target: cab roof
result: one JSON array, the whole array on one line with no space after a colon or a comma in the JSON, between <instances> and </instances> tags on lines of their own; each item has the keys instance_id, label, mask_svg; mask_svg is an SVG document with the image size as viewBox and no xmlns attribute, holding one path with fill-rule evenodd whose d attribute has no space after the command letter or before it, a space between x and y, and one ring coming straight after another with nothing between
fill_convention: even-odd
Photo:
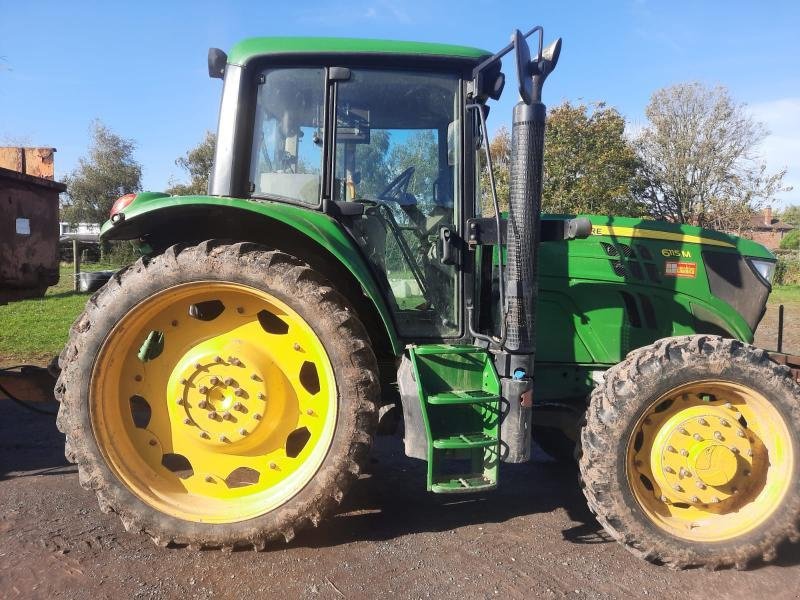
<instances>
[{"instance_id":1,"label":"cab roof","mask_svg":"<svg viewBox=\"0 0 800 600\"><path fill-rule=\"evenodd\" d=\"M465 46L434 43L352 38L314 37L259 37L242 40L232 48L228 55L228 64L244 65L253 58L270 55L333 54L406 55L411 56L448 58L475 61L490 56L491 52L477 48Z\"/></svg>"}]
</instances>

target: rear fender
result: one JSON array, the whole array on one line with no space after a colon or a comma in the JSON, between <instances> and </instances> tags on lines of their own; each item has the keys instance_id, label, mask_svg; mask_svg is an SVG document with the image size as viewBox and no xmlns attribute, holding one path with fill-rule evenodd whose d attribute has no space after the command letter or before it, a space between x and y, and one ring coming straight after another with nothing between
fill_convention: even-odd
<instances>
[{"instance_id":1,"label":"rear fender","mask_svg":"<svg viewBox=\"0 0 800 600\"><path fill-rule=\"evenodd\" d=\"M257 201L211 196L169 196L165 194L146 192L140 194L111 221L106 221L101 230L101 240L141 240L152 247L160 248L179 242L195 243L210 238L227 238L261 243L287 251L292 251L313 265L323 263L327 266L326 276L336 281L335 273L342 270L354 279L361 289L346 291L345 295L352 298L366 296L385 330L388 345L395 356L401 355L402 345L380 288L355 242L340 224L324 213L284 203L265 201Z\"/></svg>"}]
</instances>

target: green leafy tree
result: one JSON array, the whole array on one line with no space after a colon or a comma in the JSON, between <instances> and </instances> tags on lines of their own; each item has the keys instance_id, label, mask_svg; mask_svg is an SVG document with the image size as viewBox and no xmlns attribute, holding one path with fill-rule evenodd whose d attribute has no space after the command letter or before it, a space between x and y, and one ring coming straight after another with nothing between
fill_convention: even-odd
<instances>
[{"instance_id":1,"label":"green leafy tree","mask_svg":"<svg viewBox=\"0 0 800 600\"><path fill-rule=\"evenodd\" d=\"M546 133L544 163L543 209L548 212L569 214L590 213L638 216L642 214L642 206L636 199L640 183L637 173L638 164L634 149L625 136L625 120L616 110L601 103L590 106L565 102L549 111ZM511 133L503 126L490 142L496 187L501 210L508 209L511 144ZM483 214L492 214L488 174L484 167L481 178Z\"/></svg>"},{"instance_id":2,"label":"green leafy tree","mask_svg":"<svg viewBox=\"0 0 800 600\"><path fill-rule=\"evenodd\" d=\"M800 205L794 204L795 205L790 205L781 212L779 216L780 220L788 224L792 225L796 227L800 227Z\"/></svg>"},{"instance_id":3,"label":"green leafy tree","mask_svg":"<svg viewBox=\"0 0 800 600\"><path fill-rule=\"evenodd\" d=\"M752 213L770 202L776 193L787 190L782 183L786 170L768 173L764 162L757 157L757 147L768 133L762 123L757 123L741 104L736 104L725 87L708 88L698 83L684 83L655 91L646 109L648 124L637 137L636 144L642 168L641 173L645 181L642 197L651 215L667 220L738 232L748 227Z\"/></svg>"},{"instance_id":4,"label":"green leafy tree","mask_svg":"<svg viewBox=\"0 0 800 600\"><path fill-rule=\"evenodd\" d=\"M208 189L209 176L213 167L216 147L216 134L207 130L203 140L183 156L176 159L175 164L189 173L190 179L188 184L176 183L172 181L166 192L173 195L183 195L206 194Z\"/></svg>"},{"instance_id":5,"label":"green leafy tree","mask_svg":"<svg viewBox=\"0 0 800 600\"><path fill-rule=\"evenodd\" d=\"M395 178L411 166L415 169L407 191L417 197L423 205L432 202L434 184L439 176L438 164L439 162L437 142L433 130L420 130L412 134L403 142L393 146L387 160L390 172L390 178Z\"/></svg>"},{"instance_id":6,"label":"green leafy tree","mask_svg":"<svg viewBox=\"0 0 800 600\"><path fill-rule=\"evenodd\" d=\"M639 182L637 173L638 163L634 148L625 135L625 120L617 110L602 103L588 105L565 102L549 111L546 134L544 163L543 210L553 213L580 214L590 213L640 217L643 208L636 199Z\"/></svg>"},{"instance_id":7,"label":"green leafy tree","mask_svg":"<svg viewBox=\"0 0 800 600\"><path fill-rule=\"evenodd\" d=\"M62 207L62 218L72 223L82 222L101 223L107 219L113 202L121 196L141 190L141 165L134 159L135 141L118 136L98 120L93 123L91 132L92 140L87 157L79 158L78 167L63 179L67 189Z\"/></svg>"},{"instance_id":8,"label":"green leafy tree","mask_svg":"<svg viewBox=\"0 0 800 600\"><path fill-rule=\"evenodd\" d=\"M800 230L796 229L787 233L781 240L779 246L782 249L796 250L800 250Z\"/></svg>"}]
</instances>

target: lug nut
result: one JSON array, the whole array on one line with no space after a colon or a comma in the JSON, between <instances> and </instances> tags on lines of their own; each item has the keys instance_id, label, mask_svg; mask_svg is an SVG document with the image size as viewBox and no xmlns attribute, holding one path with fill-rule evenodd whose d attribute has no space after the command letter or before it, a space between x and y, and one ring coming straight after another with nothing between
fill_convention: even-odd
<instances>
[{"instance_id":1,"label":"lug nut","mask_svg":"<svg viewBox=\"0 0 800 600\"><path fill-rule=\"evenodd\" d=\"M209 419L216 420L218 416L218 414L216 411L212 410L207 415Z\"/></svg>"},{"instance_id":2,"label":"lug nut","mask_svg":"<svg viewBox=\"0 0 800 600\"><path fill-rule=\"evenodd\" d=\"M248 435L248 431L246 429L242 428L240 430L239 428L239 433L241 436L245 436Z\"/></svg>"},{"instance_id":3,"label":"lug nut","mask_svg":"<svg viewBox=\"0 0 800 600\"><path fill-rule=\"evenodd\" d=\"M300 351L301 349L301 345L300 347L299 343L295 342L293 345L293 349L296 351Z\"/></svg>"},{"instance_id":4,"label":"lug nut","mask_svg":"<svg viewBox=\"0 0 800 600\"><path fill-rule=\"evenodd\" d=\"M708 422L702 417L698 419L698 423L702 426L707 426L708 424Z\"/></svg>"},{"instance_id":5,"label":"lug nut","mask_svg":"<svg viewBox=\"0 0 800 600\"><path fill-rule=\"evenodd\" d=\"M729 402L726 402L724 405L725 408L731 410L733 409L733 405Z\"/></svg>"},{"instance_id":6,"label":"lug nut","mask_svg":"<svg viewBox=\"0 0 800 600\"><path fill-rule=\"evenodd\" d=\"M256 373L252 373L250 377L253 381L261 381L261 379Z\"/></svg>"},{"instance_id":7,"label":"lug nut","mask_svg":"<svg viewBox=\"0 0 800 600\"><path fill-rule=\"evenodd\" d=\"M720 501L720 500L717 496L713 496L711 500L712 503L719 503Z\"/></svg>"},{"instance_id":8,"label":"lug nut","mask_svg":"<svg viewBox=\"0 0 800 600\"><path fill-rule=\"evenodd\" d=\"M210 379L210 381L211 385L215 385L219 384L220 381L218 377L216 376L212 376Z\"/></svg>"},{"instance_id":9,"label":"lug nut","mask_svg":"<svg viewBox=\"0 0 800 600\"><path fill-rule=\"evenodd\" d=\"M233 406L232 408L237 411L243 411L244 407L244 405L239 402L236 402Z\"/></svg>"},{"instance_id":10,"label":"lug nut","mask_svg":"<svg viewBox=\"0 0 800 600\"><path fill-rule=\"evenodd\" d=\"M210 437L208 433L204 431L201 431L199 435L200 435L201 438L205 439L209 439L209 437Z\"/></svg>"},{"instance_id":11,"label":"lug nut","mask_svg":"<svg viewBox=\"0 0 800 600\"><path fill-rule=\"evenodd\" d=\"M737 454L739 453L739 449L736 447L731 445L730 450L733 454Z\"/></svg>"},{"instance_id":12,"label":"lug nut","mask_svg":"<svg viewBox=\"0 0 800 600\"><path fill-rule=\"evenodd\" d=\"M231 386L231 387L235 386L235 382L232 378L228 377L224 379L223 382L225 386Z\"/></svg>"},{"instance_id":13,"label":"lug nut","mask_svg":"<svg viewBox=\"0 0 800 600\"><path fill-rule=\"evenodd\" d=\"M737 436L741 437L745 437L745 432L740 428L738 429L737 430Z\"/></svg>"},{"instance_id":14,"label":"lug nut","mask_svg":"<svg viewBox=\"0 0 800 600\"><path fill-rule=\"evenodd\" d=\"M675 448L671 445L669 445L666 447L666 451L668 452L672 452L672 453L676 452Z\"/></svg>"},{"instance_id":15,"label":"lug nut","mask_svg":"<svg viewBox=\"0 0 800 600\"><path fill-rule=\"evenodd\" d=\"M207 394L209 390L207 386L203 385L198 388L198 392L202 394Z\"/></svg>"},{"instance_id":16,"label":"lug nut","mask_svg":"<svg viewBox=\"0 0 800 600\"><path fill-rule=\"evenodd\" d=\"M674 490L680 492L684 491L683 490L682 486L678 485L680 484L675 484L673 487Z\"/></svg>"},{"instance_id":17,"label":"lug nut","mask_svg":"<svg viewBox=\"0 0 800 600\"><path fill-rule=\"evenodd\" d=\"M701 481L697 481L696 484L699 489L704 490L705 490L707 486Z\"/></svg>"},{"instance_id":18,"label":"lug nut","mask_svg":"<svg viewBox=\"0 0 800 600\"><path fill-rule=\"evenodd\" d=\"M681 449L680 454L685 457L687 457L689 454L689 452L685 449Z\"/></svg>"},{"instance_id":19,"label":"lug nut","mask_svg":"<svg viewBox=\"0 0 800 600\"><path fill-rule=\"evenodd\" d=\"M668 499L665 495L661 495L660 497L660 501L664 503L668 503Z\"/></svg>"},{"instance_id":20,"label":"lug nut","mask_svg":"<svg viewBox=\"0 0 800 600\"><path fill-rule=\"evenodd\" d=\"M217 355L216 357L215 355L215 362L217 363L221 363L223 362L223 358L221 356Z\"/></svg>"},{"instance_id":21,"label":"lug nut","mask_svg":"<svg viewBox=\"0 0 800 600\"><path fill-rule=\"evenodd\" d=\"M720 419L720 424L725 427L731 426L728 420L723 418Z\"/></svg>"},{"instance_id":22,"label":"lug nut","mask_svg":"<svg viewBox=\"0 0 800 600\"><path fill-rule=\"evenodd\" d=\"M241 314L244 313L244 307L239 306L239 307L236 308L237 313Z\"/></svg>"},{"instance_id":23,"label":"lug nut","mask_svg":"<svg viewBox=\"0 0 800 600\"><path fill-rule=\"evenodd\" d=\"M198 362L194 364L196 370L200 370L203 369L203 365L200 363Z\"/></svg>"},{"instance_id":24,"label":"lug nut","mask_svg":"<svg viewBox=\"0 0 800 600\"><path fill-rule=\"evenodd\" d=\"M209 407L209 405L208 401L204 400L202 400L198 403L198 407L201 409L205 409Z\"/></svg>"},{"instance_id":25,"label":"lug nut","mask_svg":"<svg viewBox=\"0 0 800 600\"><path fill-rule=\"evenodd\" d=\"M703 438L700 434L696 433L691 437L697 441L702 441L703 439Z\"/></svg>"},{"instance_id":26,"label":"lug nut","mask_svg":"<svg viewBox=\"0 0 800 600\"><path fill-rule=\"evenodd\" d=\"M678 429L679 433L680 433L684 435L688 435L688 431L683 427L681 427Z\"/></svg>"},{"instance_id":27,"label":"lug nut","mask_svg":"<svg viewBox=\"0 0 800 600\"><path fill-rule=\"evenodd\" d=\"M237 388L234 393L235 396L240 397L244 397L246 396L246 392L241 388Z\"/></svg>"},{"instance_id":28,"label":"lug nut","mask_svg":"<svg viewBox=\"0 0 800 600\"><path fill-rule=\"evenodd\" d=\"M209 483L213 483L214 482L214 478L210 475L208 475L205 477L205 481Z\"/></svg>"},{"instance_id":29,"label":"lug nut","mask_svg":"<svg viewBox=\"0 0 800 600\"><path fill-rule=\"evenodd\" d=\"M269 465L269 468L273 470L277 470L278 468L277 464L273 462L272 461Z\"/></svg>"},{"instance_id":30,"label":"lug nut","mask_svg":"<svg viewBox=\"0 0 800 600\"><path fill-rule=\"evenodd\" d=\"M224 435L220 435L219 437L219 441L224 443L228 443L229 441L229 439Z\"/></svg>"},{"instance_id":31,"label":"lug nut","mask_svg":"<svg viewBox=\"0 0 800 600\"><path fill-rule=\"evenodd\" d=\"M153 446L157 445L157 441L154 439L150 439L149 441L149 445L152 446Z\"/></svg>"},{"instance_id":32,"label":"lug nut","mask_svg":"<svg viewBox=\"0 0 800 600\"><path fill-rule=\"evenodd\" d=\"M242 362L236 357L235 356L231 356L230 358L229 356L229 363L235 366L242 366Z\"/></svg>"},{"instance_id":33,"label":"lug nut","mask_svg":"<svg viewBox=\"0 0 800 600\"><path fill-rule=\"evenodd\" d=\"M262 419L262 415L258 413L256 413L253 415L253 419L257 421L259 421Z\"/></svg>"},{"instance_id":34,"label":"lug nut","mask_svg":"<svg viewBox=\"0 0 800 600\"><path fill-rule=\"evenodd\" d=\"M178 406L180 406L184 405L184 400L183 398L179 398L175 401Z\"/></svg>"},{"instance_id":35,"label":"lug nut","mask_svg":"<svg viewBox=\"0 0 800 600\"><path fill-rule=\"evenodd\" d=\"M753 457L753 451L751 447L747 452L748 457Z\"/></svg>"},{"instance_id":36,"label":"lug nut","mask_svg":"<svg viewBox=\"0 0 800 600\"><path fill-rule=\"evenodd\" d=\"M665 466L664 469L665 472L670 474L674 474L676 472L669 466Z\"/></svg>"},{"instance_id":37,"label":"lug nut","mask_svg":"<svg viewBox=\"0 0 800 600\"><path fill-rule=\"evenodd\" d=\"M172 320L171 323L172 326L174 327L178 326L178 321L176 320Z\"/></svg>"},{"instance_id":38,"label":"lug nut","mask_svg":"<svg viewBox=\"0 0 800 600\"><path fill-rule=\"evenodd\" d=\"M227 411L225 411L222 416L223 419L229 421L231 421L235 418Z\"/></svg>"},{"instance_id":39,"label":"lug nut","mask_svg":"<svg viewBox=\"0 0 800 600\"><path fill-rule=\"evenodd\" d=\"M179 381L180 384L182 385L186 385L188 382L186 378L181 378Z\"/></svg>"},{"instance_id":40,"label":"lug nut","mask_svg":"<svg viewBox=\"0 0 800 600\"><path fill-rule=\"evenodd\" d=\"M714 438L717 440L723 440L723 436L722 435L719 431L715 431L714 434Z\"/></svg>"},{"instance_id":41,"label":"lug nut","mask_svg":"<svg viewBox=\"0 0 800 600\"><path fill-rule=\"evenodd\" d=\"M690 500L691 500L692 503L699 503L699 498L696 496L692 496Z\"/></svg>"},{"instance_id":42,"label":"lug nut","mask_svg":"<svg viewBox=\"0 0 800 600\"><path fill-rule=\"evenodd\" d=\"M183 423L186 425L190 425L192 422L192 421L189 417L183 419Z\"/></svg>"},{"instance_id":43,"label":"lug nut","mask_svg":"<svg viewBox=\"0 0 800 600\"><path fill-rule=\"evenodd\" d=\"M315 414L313 410L309 408L309 409L306 410L306 414L310 416L313 416Z\"/></svg>"},{"instance_id":44,"label":"lug nut","mask_svg":"<svg viewBox=\"0 0 800 600\"><path fill-rule=\"evenodd\" d=\"M266 396L264 393L260 392L257 395L258 399L261 400L266 400Z\"/></svg>"}]
</instances>

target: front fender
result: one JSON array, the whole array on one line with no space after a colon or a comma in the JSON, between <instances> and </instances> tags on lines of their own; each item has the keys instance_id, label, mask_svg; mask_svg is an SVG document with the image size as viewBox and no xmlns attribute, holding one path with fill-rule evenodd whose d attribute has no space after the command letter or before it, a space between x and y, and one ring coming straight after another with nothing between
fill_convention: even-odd
<instances>
[{"instance_id":1,"label":"front fender","mask_svg":"<svg viewBox=\"0 0 800 600\"><path fill-rule=\"evenodd\" d=\"M292 229L324 249L350 272L360 285L365 295L371 300L385 327L393 352L398 356L402 351L402 344L399 339L389 310L379 287L355 242L339 223L324 213L289 204L269 201L198 195L192 196L171 196L160 193L145 192L140 194L111 221L107 221L101 228L101 240L124 240L141 238L149 232L168 223L177 225L185 215L213 209L235 212L235 219L249 219L261 217L275 221Z\"/></svg>"}]
</instances>

